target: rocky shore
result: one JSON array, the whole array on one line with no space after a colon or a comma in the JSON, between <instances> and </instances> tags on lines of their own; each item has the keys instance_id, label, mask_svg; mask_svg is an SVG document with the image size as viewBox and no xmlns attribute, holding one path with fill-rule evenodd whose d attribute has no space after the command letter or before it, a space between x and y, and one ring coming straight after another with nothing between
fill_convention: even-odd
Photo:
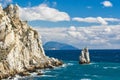
<instances>
[{"instance_id":1,"label":"rocky shore","mask_svg":"<svg viewBox=\"0 0 120 80\"><path fill-rule=\"evenodd\" d=\"M5 79L9 77L10 78L16 77L15 76L16 74L22 77L25 76L30 76L30 73L36 72L38 76L39 75L43 75L43 73L39 71L36 70L41 69L47 69L45 68L54 69L52 68L57 67L63 64L61 60L60 62L59 60L54 58L50 58L50 59L54 61L51 62L49 61L45 63L36 65L32 65L26 68L25 67L23 71L18 71L20 72L16 71L16 69L12 71L9 70L9 72L5 73L0 72L0 80L3 79ZM53 59L54 59L55 60L53 60ZM49 62L50 62L50 63L49 64Z\"/></svg>"},{"instance_id":2,"label":"rocky shore","mask_svg":"<svg viewBox=\"0 0 120 80\"><path fill-rule=\"evenodd\" d=\"M15 76L17 74L21 76L26 76L30 74L28 73L35 72L36 72L36 68L37 69L54 68L55 66L59 66L63 64L60 60L46 56L44 51L42 45L41 37L37 34L39 33L27 24L27 21L24 21L20 20L19 15L19 6L17 5L12 5L12 4L3 9L1 5L0 8L0 80L6 78ZM38 75L42 75L42 73L40 72L38 72Z\"/></svg>"}]
</instances>

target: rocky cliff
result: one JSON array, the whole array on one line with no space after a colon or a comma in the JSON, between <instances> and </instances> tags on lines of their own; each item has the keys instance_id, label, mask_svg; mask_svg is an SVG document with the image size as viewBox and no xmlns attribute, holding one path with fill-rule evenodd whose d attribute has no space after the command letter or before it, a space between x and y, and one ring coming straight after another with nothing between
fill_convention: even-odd
<instances>
[{"instance_id":1,"label":"rocky cliff","mask_svg":"<svg viewBox=\"0 0 120 80\"><path fill-rule=\"evenodd\" d=\"M52 66L58 66L62 64L58 59L52 58L47 57L44 52L42 45L42 43L39 39L38 32L29 26L26 21L21 21L19 17L19 7L16 5L12 5L12 4L10 5L4 9L0 6L0 79L2 78L6 78L22 72L27 71L38 68L44 68Z\"/></svg>"}]
</instances>

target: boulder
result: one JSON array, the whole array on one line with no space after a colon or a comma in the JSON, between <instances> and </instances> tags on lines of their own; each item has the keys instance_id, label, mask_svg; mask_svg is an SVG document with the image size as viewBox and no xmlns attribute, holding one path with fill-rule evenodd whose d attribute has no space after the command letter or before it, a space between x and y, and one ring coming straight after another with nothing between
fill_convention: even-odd
<instances>
[{"instance_id":1,"label":"boulder","mask_svg":"<svg viewBox=\"0 0 120 80\"><path fill-rule=\"evenodd\" d=\"M21 76L29 76L31 74L29 72L25 71L23 72L19 72L18 75Z\"/></svg>"},{"instance_id":2,"label":"boulder","mask_svg":"<svg viewBox=\"0 0 120 80\"><path fill-rule=\"evenodd\" d=\"M37 75L43 75L43 73L41 72L37 72Z\"/></svg>"}]
</instances>

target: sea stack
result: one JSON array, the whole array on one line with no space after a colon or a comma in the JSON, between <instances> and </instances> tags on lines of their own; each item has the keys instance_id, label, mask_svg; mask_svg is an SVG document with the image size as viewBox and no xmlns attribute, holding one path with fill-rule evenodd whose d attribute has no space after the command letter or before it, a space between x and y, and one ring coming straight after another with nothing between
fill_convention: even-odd
<instances>
[{"instance_id":1,"label":"sea stack","mask_svg":"<svg viewBox=\"0 0 120 80\"><path fill-rule=\"evenodd\" d=\"M24 21L20 20L19 15L19 6L17 5L12 5L12 4L3 9L1 5L0 8L0 80L4 78L5 78L12 76L16 75L14 74L27 73L36 69L50 68L56 66L62 65L62 62L57 59L53 58L48 58L50 57L46 56L44 51L42 45L41 39L39 37L38 32L28 25L26 21Z\"/></svg>"},{"instance_id":2,"label":"sea stack","mask_svg":"<svg viewBox=\"0 0 120 80\"><path fill-rule=\"evenodd\" d=\"M81 52L80 56L79 57L79 63L82 64L89 64L90 62L90 58L88 48L84 48Z\"/></svg>"}]
</instances>

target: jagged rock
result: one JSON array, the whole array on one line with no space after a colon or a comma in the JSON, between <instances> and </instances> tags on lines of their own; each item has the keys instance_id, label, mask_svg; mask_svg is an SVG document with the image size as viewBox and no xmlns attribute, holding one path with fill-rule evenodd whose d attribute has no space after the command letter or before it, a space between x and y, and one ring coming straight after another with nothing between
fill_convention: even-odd
<instances>
[{"instance_id":1,"label":"jagged rock","mask_svg":"<svg viewBox=\"0 0 120 80\"><path fill-rule=\"evenodd\" d=\"M33 69L44 68L48 68L50 64L52 66L57 66L62 64L62 62L57 59L53 58L50 58L46 56L43 49L41 40L39 40L38 32L29 26L26 21L21 21L19 17L19 9L18 5L12 5L12 4L10 5L4 9L0 6L0 79L15 75L16 74L21 72L22 75L22 72L27 71L31 72L35 70Z\"/></svg>"},{"instance_id":2,"label":"jagged rock","mask_svg":"<svg viewBox=\"0 0 120 80\"><path fill-rule=\"evenodd\" d=\"M32 67L27 67L27 69L26 70L31 73L34 72L36 72L35 66L30 66Z\"/></svg>"},{"instance_id":3,"label":"jagged rock","mask_svg":"<svg viewBox=\"0 0 120 80\"><path fill-rule=\"evenodd\" d=\"M90 62L90 58L88 48L84 48L81 52L81 54L79 58L79 63L82 64L89 64Z\"/></svg>"},{"instance_id":4,"label":"jagged rock","mask_svg":"<svg viewBox=\"0 0 120 80\"><path fill-rule=\"evenodd\" d=\"M37 72L37 75L43 75L43 73L39 72Z\"/></svg>"},{"instance_id":5,"label":"jagged rock","mask_svg":"<svg viewBox=\"0 0 120 80\"><path fill-rule=\"evenodd\" d=\"M30 75L29 72L25 71L23 72L19 72L18 75L21 76L29 76Z\"/></svg>"}]
</instances>

